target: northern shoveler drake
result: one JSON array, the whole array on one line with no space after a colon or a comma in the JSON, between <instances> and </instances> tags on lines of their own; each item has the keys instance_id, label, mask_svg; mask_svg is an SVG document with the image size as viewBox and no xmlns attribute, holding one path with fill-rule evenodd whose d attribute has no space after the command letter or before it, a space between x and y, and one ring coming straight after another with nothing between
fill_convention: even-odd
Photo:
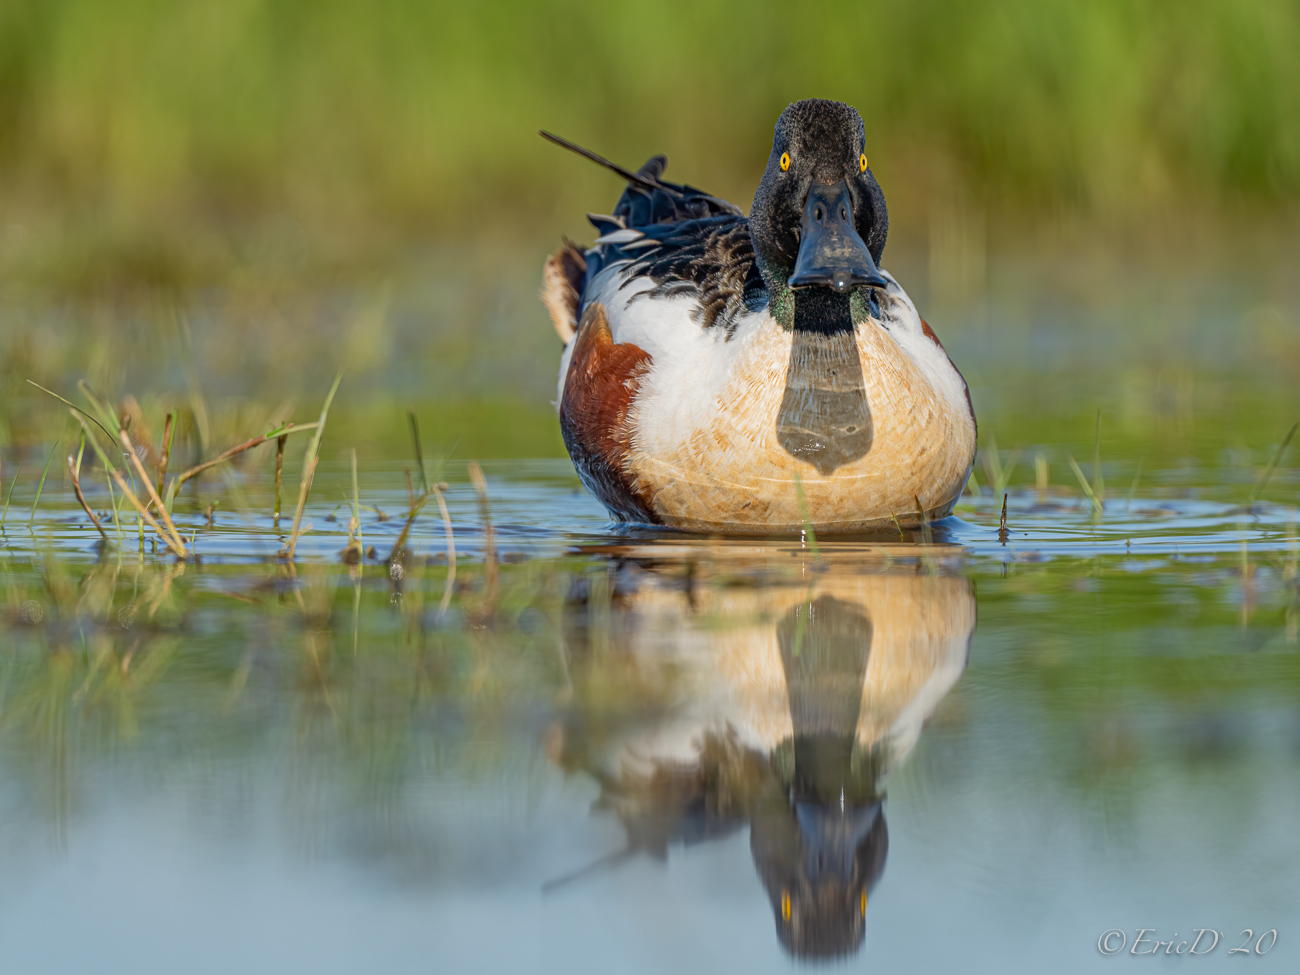
<instances>
[{"instance_id":1,"label":"northern shoveler drake","mask_svg":"<svg viewBox=\"0 0 1300 975\"><path fill-rule=\"evenodd\" d=\"M884 195L867 162L864 123L854 107L814 98L789 105L777 122L770 156L747 219L738 207L690 186L661 180L667 158L657 155L634 173L554 136L544 135L617 171L629 183L612 214L588 216L601 235L585 252L567 243L545 263L542 297L565 347L556 402L564 441L583 482L617 520L700 531L763 533L796 531L809 521L820 531L866 531L948 516L969 478L976 448L976 422L965 381L898 282L879 266L889 227Z\"/></svg>"}]
</instances>

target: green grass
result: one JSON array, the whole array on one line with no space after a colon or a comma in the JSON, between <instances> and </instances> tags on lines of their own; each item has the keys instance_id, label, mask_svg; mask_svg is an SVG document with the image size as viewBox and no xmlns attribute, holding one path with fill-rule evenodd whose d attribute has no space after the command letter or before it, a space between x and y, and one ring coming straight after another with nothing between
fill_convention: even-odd
<instances>
[{"instance_id":1,"label":"green grass","mask_svg":"<svg viewBox=\"0 0 1300 975\"><path fill-rule=\"evenodd\" d=\"M631 164L665 150L674 174L748 204L780 108L797 97L826 96L852 101L867 117L869 159L889 192L902 198L1012 207L1052 223L1068 212L1120 215L1137 222L1174 208L1206 218L1215 208L1295 203L1300 183L1300 10L1286 0L1187 0L1181 3L919 0L827 3L812 12L772 2L700 4L655 0L628 8L597 2L465 4L408 0L263 0L217 4L196 0L12 0L0 10L0 204L18 234L46 224L70 274L102 246L119 250L119 271L162 281L194 273L224 254L223 229L283 213L339 240L463 229L517 232L563 221L569 230L615 182L536 138L541 125Z\"/></svg>"}]
</instances>

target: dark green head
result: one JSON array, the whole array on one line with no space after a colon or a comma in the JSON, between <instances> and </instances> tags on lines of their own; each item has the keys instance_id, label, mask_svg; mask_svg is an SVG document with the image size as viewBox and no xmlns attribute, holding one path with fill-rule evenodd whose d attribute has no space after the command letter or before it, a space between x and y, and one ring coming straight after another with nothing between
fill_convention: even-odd
<instances>
[{"instance_id":1,"label":"dark green head","mask_svg":"<svg viewBox=\"0 0 1300 975\"><path fill-rule=\"evenodd\" d=\"M777 121L771 154L751 208L750 225L759 267L773 296L791 288L846 295L861 287L884 287L886 283L877 268L887 238L888 220L884 196L866 161L864 124L857 110L841 102L810 98L788 106Z\"/></svg>"}]
</instances>

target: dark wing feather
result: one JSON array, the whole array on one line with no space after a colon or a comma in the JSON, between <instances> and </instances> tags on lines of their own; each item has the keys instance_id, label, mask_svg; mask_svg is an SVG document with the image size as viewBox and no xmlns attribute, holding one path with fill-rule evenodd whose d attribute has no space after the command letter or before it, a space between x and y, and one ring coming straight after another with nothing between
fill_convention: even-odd
<instances>
[{"instance_id":1,"label":"dark wing feather","mask_svg":"<svg viewBox=\"0 0 1300 975\"><path fill-rule=\"evenodd\" d=\"M747 220L742 217L716 217L648 229L647 236L657 239L664 234L660 246L621 251L622 255L632 258L627 270L630 280L645 275L655 282L656 287L639 293L631 299L686 296L698 299L697 321L703 327L721 326L731 335L742 315L767 303L767 293L757 266Z\"/></svg>"},{"instance_id":2,"label":"dark wing feather","mask_svg":"<svg viewBox=\"0 0 1300 975\"><path fill-rule=\"evenodd\" d=\"M649 161L638 173L656 173L656 185L653 190L639 184L629 183L612 215L622 218L626 227L639 229L661 223L674 223L723 215L742 216L741 210L731 204L686 184L676 184L657 179L657 175L667 163L665 157L657 156Z\"/></svg>"},{"instance_id":3,"label":"dark wing feather","mask_svg":"<svg viewBox=\"0 0 1300 975\"><path fill-rule=\"evenodd\" d=\"M656 286L633 297L632 301L645 297L695 297L700 305L695 317L702 327L722 326L731 337L741 316L764 306L768 296L756 263L747 219L737 206L694 187L661 180L668 159L657 154L634 173L560 137L542 131L543 137L614 171L628 182L612 215L587 215L602 236L634 230L641 234L636 240L602 243L588 252L582 305L587 304L585 291L604 267L616 262L626 262L629 279L648 275Z\"/></svg>"}]
</instances>

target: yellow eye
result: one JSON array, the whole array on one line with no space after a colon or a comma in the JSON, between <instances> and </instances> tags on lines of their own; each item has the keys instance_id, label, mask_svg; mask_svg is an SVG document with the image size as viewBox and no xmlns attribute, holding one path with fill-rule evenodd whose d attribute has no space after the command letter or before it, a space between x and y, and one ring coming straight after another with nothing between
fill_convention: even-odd
<instances>
[{"instance_id":1,"label":"yellow eye","mask_svg":"<svg viewBox=\"0 0 1300 975\"><path fill-rule=\"evenodd\" d=\"M788 891L783 891L781 898L781 911L783 920L788 922L791 917L791 899Z\"/></svg>"},{"instance_id":2,"label":"yellow eye","mask_svg":"<svg viewBox=\"0 0 1300 975\"><path fill-rule=\"evenodd\" d=\"M868 167L868 162L867 158L865 154L861 154L859 160L860 172L865 173Z\"/></svg>"},{"instance_id":3,"label":"yellow eye","mask_svg":"<svg viewBox=\"0 0 1300 975\"><path fill-rule=\"evenodd\" d=\"M788 171L790 164L790 157L788 153L783 153L780 159L780 167L782 171Z\"/></svg>"},{"instance_id":4,"label":"yellow eye","mask_svg":"<svg viewBox=\"0 0 1300 975\"><path fill-rule=\"evenodd\" d=\"M861 914L865 916L867 909L867 893L863 891L860 898L860 906Z\"/></svg>"}]
</instances>

